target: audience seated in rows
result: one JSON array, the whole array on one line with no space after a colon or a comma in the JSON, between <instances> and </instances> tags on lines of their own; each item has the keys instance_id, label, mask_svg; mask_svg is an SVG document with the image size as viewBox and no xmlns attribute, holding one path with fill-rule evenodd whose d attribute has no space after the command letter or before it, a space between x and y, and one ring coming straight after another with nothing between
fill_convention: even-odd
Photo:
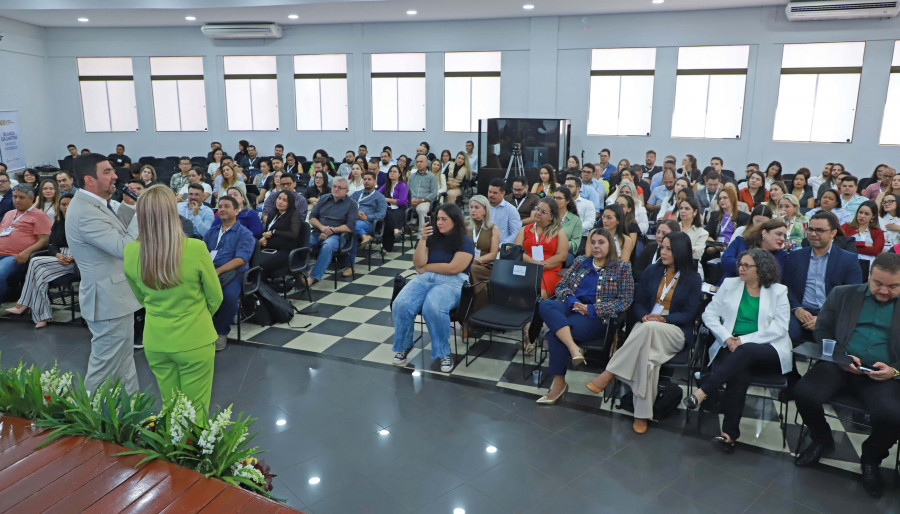
<instances>
[{"instance_id":1,"label":"audience seated in rows","mask_svg":"<svg viewBox=\"0 0 900 514\"><path fill-rule=\"evenodd\" d=\"M520 218L519 213L515 207L504 199L507 185L505 180L497 178L491 181L488 188L488 199L491 206L491 219L499 228L501 236L501 245L510 244L514 243L517 236L523 225Z\"/></svg>"},{"instance_id":2,"label":"audience seated in rows","mask_svg":"<svg viewBox=\"0 0 900 514\"><path fill-rule=\"evenodd\" d=\"M33 253L48 246L52 225L52 221L43 211L33 208L34 189L26 184L18 184L12 188L11 196L13 205L13 209L7 212L0 221L0 302L5 299L9 290L8 280L25 272L28 261Z\"/></svg>"},{"instance_id":3,"label":"audience seated in rows","mask_svg":"<svg viewBox=\"0 0 900 514\"><path fill-rule=\"evenodd\" d=\"M527 179L522 176L518 176L512 179L512 192L505 197L505 201L515 207L519 214L521 225L527 225L534 222L532 215L535 208L540 199L538 195L528 192L528 186Z\"/></svg>"},{"instance_id":4,"label":"audience seated in rows","mask_svg":"<svg viewBox=\"0 0 900 514\"><path fill-rule=\"evenodd\" d=\"M268 217L261 236L258 240L261 248L258 265L263 269L263 278L276 277L286 274L288 265L288 256L293 249L297 248L301 230L304 222L294 204L294 194L286 190L281 190L275 196L275 211Z\"/></svg>"},{"instance_id":5,"label":"audience seated in rows","mask_svg":"<svg viewBox=\"0 0 900 514\"><path fill-rule=\"evenodd\" d=\"M355 237L354 232L359 210L357 204L347 195L348 185L346 178L339 177L334 180L331 192L321 197L310 213L309 223L311 227L310 247L314 252L319 251L314 266L308 275L307 281L310 286L321 280L332 259L333 253L341 248L342 237Z\"/></svg>"},{"instance_id":6,"label":"audience seated in rows","mask_svg":"<svg viewBox=\"0 0 900 514\"><path fill-rule=\"evenodd\" d=\"M559 216L559 209L554 199L545 197L540 200L533 213L534 223L521 228L515 238L515 244L522 247L523 251L522 261L543 266L540 290L542 298L549 298L561 278L558 273L566 259L568 251L568 241L561 225L561 220Z\"/></svg>"},{"instance_id":7,"label":"audience seated in rows","mask_svg":"<svg viewBox=\"0 0 900 514\"><path fill-rule=\"evenodd\" d=\"M363 189L350 194L350 198L358 205L358 218L355 223L354 234L360 237L359 244L366 244L372 239L374 231L374 225L376 221L384 219L387 211L387 203L385 197L376 189L377 177L375 173L367 171L363 177ZM358 245L354 241L348 257L348 268L344 271L344 276L352 276Z\"/></svg>"}]
</instances>

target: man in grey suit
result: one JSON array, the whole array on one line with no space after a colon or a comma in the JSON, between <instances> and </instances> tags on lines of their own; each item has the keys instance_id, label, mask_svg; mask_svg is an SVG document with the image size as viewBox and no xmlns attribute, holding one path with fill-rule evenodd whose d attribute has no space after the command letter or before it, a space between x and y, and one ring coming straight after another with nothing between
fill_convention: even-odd
<instances>
[{"instance_id":1,"label":"man in grey suit","mask_svg":"<svg viewBox=\"0 0 900 514\"><path fill-rule=\"evenodd\" d=\"M138 232L133 200L126 196L116 214L108 201L115 190L116 171L104 155L88 154L77 157L73 166L77 181L84 186L76 192L67 212L66 234L70 250L78 265L82 276L79 289L79 297L81 313L92 334L91 353L84 382L87 389L92 392L107 378L119 379L126 392L133 393L139 389L133 354L134 324L133 313L141 308L125 279L123 261L124 246L137 237Z\"/></svg>"}]
</instances>

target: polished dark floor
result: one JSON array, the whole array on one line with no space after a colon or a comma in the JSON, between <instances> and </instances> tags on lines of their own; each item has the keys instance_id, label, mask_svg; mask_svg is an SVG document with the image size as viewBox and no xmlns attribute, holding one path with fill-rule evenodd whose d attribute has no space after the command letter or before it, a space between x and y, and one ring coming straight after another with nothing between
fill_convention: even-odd
<instances>
[{"instance_id":1,"label":"polished dark floor","mask_svg":"<svg viewBox=\"0 0 900 514\"><path fill-rule=\"evenodd\" d=\"M671 418L639 437L632 432L630 417L563 406L537 407L532 395L501 390L495 386L465 383L464 379L412 374L411 370L277 348L232 344L216 356L213 404L229 405L259 418L255 443L269 452L262 456L277 474L274 494L303 511L317 513L421 513L466 514L534 512L582 513L605 512L712 512L735 513L808 512L900 512L900 497L885 469L889 489L878 502L866 496L855 474L831 468L796 470L789 455L745 446L732 455L719 454L706 440L709 430L700 435L693 420L685 426L684 415ZM61 368L84 373L89 353L89 332L78 324L54 325L36 332L26 323L0 321L0 365L10 366L20 358L33 363L58 363ZM142 352L135 352L141 386L156 392L156 385Z\"/></svg>"}]
</instances>

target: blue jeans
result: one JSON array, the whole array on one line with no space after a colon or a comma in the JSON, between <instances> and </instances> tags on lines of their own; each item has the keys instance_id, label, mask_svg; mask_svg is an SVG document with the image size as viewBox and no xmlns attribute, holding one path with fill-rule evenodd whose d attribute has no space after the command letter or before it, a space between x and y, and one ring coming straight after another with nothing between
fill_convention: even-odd
<instances>
[{"instance_id":1,"label":"blue jeans","mask_svg":"<svg viewBox=\"0 0 900 514\"><path fill-rule=\"evenodd\" d=\"M241 290L241 286L243 273L238 273L229 283L222 286L223 300L218 310L213 316L213 320L214 326L218 335L225 335L229 334L232 322L238 311L238 303Z\"/></svg>"},{"instance_id":2,"label":"blue jeans","mask_svg":"<svg viewBox=\"0 0 900 514\"><path fill-rule=\"evenodd\" d=\"M366 220L356 220L355 231L353 243L348 255L348 266L355 267L355 261L357 254L359 243L356 237L358 235L369 234L370 236L373 232L373 227L371 222Z\"/></svg>"},{"instance_id":3,"label":"blue jeans","mask_svg":"<svg viewBox=\"0 0 900 514\"><path fill-rule=\"evenodd\" d=\"M569 326L573 340L578 341L589 341L602 337L606 329L606 324L603 319L590 317L573 312L565 302L557 300L546 300L539 303L539 313L548 328L547 338L549 354L548 372L551 376L566 375L568 362L571 362L571 354L565 344L557 337L556 332L565 326Z\"/></svg>"},{"instance_id":4,"label":"blue jeans","mask_svg":"<svg viewBox=\"0 0 900 514\"><path fill-rule=\"evenodd\" d=\"M464 281L463 275L443 275L432 272L425 272L408 283L401 291L393 302L392 314L395 330L395 336L392 350L397 353L413 346L413 337L415 317L421 311L430 336L433 360L450 355L451 351L449 341L450 325L449 312L458 306Z\"/></svg>"},{"instance_id":5,"label":"blue jeans","mask_svg":"<svg viewBox=\"0 0 900 514\"><path fill-rule=\"evenodd\" d=\"M0 257L0 301L4 301L9 289L7 281L10 277L16 274L25 271L25 266L17 263L14 261L15 255L4 255Z\"/></svg>"},{"instance_id":6,"label":"blue jeans","mask_svg":"<svg viewBox=\"0 0 900 514\"><path fill-rule=\"evenodd\" d=\"M316 280L321 280L331 261L333 253L340 248L340 236L336 234L327 237L324 241L319 239L317 233L311 234L310 247L313 252L319 247L319 253L314 266L309 275Z\"/></svg>"}]
</instances>

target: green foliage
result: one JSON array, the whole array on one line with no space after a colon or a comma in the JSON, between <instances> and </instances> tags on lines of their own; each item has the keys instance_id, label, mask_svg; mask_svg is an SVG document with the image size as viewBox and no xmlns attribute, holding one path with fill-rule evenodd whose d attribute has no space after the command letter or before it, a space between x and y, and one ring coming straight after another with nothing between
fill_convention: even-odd
<instances>
[{"instance_id":1,"label":"green foliage","mask_svg":"<svg viewBox=\"0 0 900 514\"><path fill-rule=\"evenodd\" d=\"M0 367L0 413L33 420L35 425L51 431L41 447L66 436L83 436L118 444L131 450L120 455L145 455L141 462L157 459L164 460L270 497L272 475L266 465L252 456L260 450L248 445L258 432L251 435L248 431L256 419L239 413L233 422L231 406L219 410L210 420L197 420L195 410L189 400L177 390L170 402L157 411L156 399L145 392L127 393L117 381L106 380L93 392L86 391L82 378L71 373L61 373L55 364L49 371L35 366L25 367L21 360L17 366L4 370Z\"/></svg>"}]
</instances>

